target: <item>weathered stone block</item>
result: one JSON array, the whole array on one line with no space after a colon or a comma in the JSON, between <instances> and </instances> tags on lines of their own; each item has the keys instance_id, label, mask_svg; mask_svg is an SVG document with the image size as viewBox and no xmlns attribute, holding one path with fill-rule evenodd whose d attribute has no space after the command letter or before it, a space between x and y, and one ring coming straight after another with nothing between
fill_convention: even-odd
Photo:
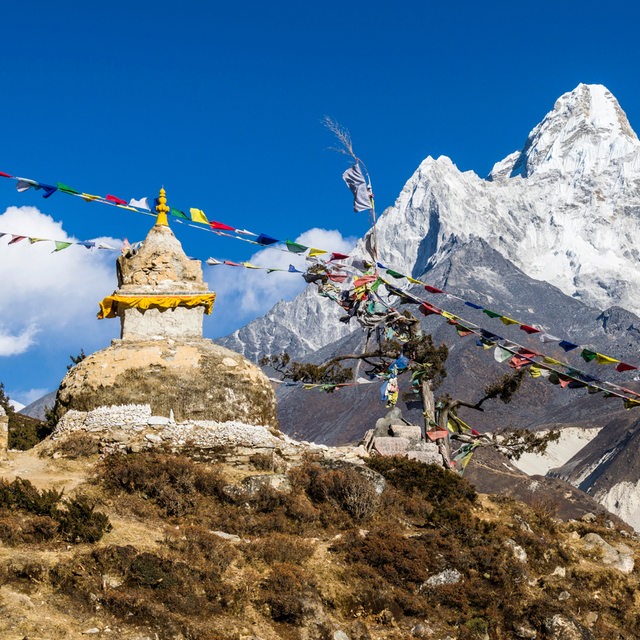
<instances>
[{"instance_id":1,"label":"weathered stone block","mask_svg":"<svg viewBox=\"0 0 640 640\"><path fill-rule=\"evenodd\" d=\"M408 439L403 437L378 437L374 438L373 448L381 455L385 456L402 455L407 451L410 443Z\"/></svg>"},{"instance_id":2,"label":"weathered stone block","mask_svg":"<svg viewBox=\"0 0 640 640\"><path fill-rule=\"evenodd\" d=\"M443 459L441 454L437 450L435 451L430 450L426 451L417 451L415 450L407 451L406 456L407 458L421 462L425 464L434 464L442 466L443 464Z\"/></svg>"},{"instance_id":3,"label":"weathered stone block","mask_svg":"<svg viewBox=\"0 0 640 640\"><path fill-rule=\"evenodd\" d=\"M421 440L422 432L421 427L415 425L397 424L393 424L390 428L391 432L394 437L403 437L412 440L417 441Z\"/></svg>"}]
</instances>

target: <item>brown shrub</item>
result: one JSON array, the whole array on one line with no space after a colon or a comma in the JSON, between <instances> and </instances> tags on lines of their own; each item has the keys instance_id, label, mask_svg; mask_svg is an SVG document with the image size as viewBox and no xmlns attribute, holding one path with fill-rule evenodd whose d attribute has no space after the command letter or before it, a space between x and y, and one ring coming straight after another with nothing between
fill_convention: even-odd
<instances>
[{"instance_id":1,"label":"brown shrub","mask_svg":"<svg viewBox=\"0 0 640 640\"><path fill-rule=\"evenodd\" d=\"M75 432L62 440L58 441L53 448L53 452L59 453L62 457L72 459L88 457L99 453L99 445L98 441L88 434L81 432Z\"/></svg>"},{"instance_id":2,"label":"brown shrub","mask_svg":"<svg viewBox=\"0 0 640 640\"><path fill-rule=\"evenodd\" d=\"M278 563L287 563L298 565L310 558L313 554L315 549L313 542L302 539L300 537L275 533L269 536L253 541L246 551L249 558L257 558L269 564Z\"/></svg>"},{"instance_id":3,"label":"brown shrub","mask_svg":"<svg viewBox=\"0 0 640 640\"><path fill-rule=\"evenodd\" d=\"M313 594L310 577L308 573L299 567L286 563L280 563L273 566L270 575L261 583L261 601L268 605L272 620L294 624L300 622L303 616L307 599Z\"/></svg>"}]
</instances>

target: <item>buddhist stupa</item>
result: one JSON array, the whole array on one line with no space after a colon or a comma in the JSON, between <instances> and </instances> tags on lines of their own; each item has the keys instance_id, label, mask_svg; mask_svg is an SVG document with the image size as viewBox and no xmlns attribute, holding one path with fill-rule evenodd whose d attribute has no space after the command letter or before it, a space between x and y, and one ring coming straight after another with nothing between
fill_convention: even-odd
<instances>
[{"instance_id":1,"label":"buddhist stupa","mask_svg":"<svg viewBox=\"0 0 640 640\"><path fill-rule=\"evenodd\" d=\"M168 225L166 195L162 188L158 200L156 222L138 249L128 248L117 260L118 289L100 303L99 318L119 318L121 324L120 339L113 340L111 346L87 357L70 370L58 390L55 409L56 418L60 419L70 410L88 413L100 408L134 405L150 405L153 416L172 417L175 421L200 420L221 422L236 421L250 425L277 426L275 396L271 385L260 369L239 354L202 337L203 315L212 311L215 295L204 281L200 261L188 258Z\"/></svg>"}]
</instances>

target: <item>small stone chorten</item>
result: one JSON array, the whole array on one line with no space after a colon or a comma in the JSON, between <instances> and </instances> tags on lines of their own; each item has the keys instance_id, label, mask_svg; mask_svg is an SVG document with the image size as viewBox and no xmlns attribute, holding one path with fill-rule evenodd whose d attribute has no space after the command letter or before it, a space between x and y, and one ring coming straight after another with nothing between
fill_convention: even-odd
<instances>
[{"instance_id":1,"label":"small stone chorten","mask_svg":"<svg viewBox=\"0 0 640 640\"><path fill-rule=\"evenodd\" d=\"M55 415L59 422L70 410L74 411L74 421L78 423L78 414L87 414L90 423L102 412L113 417L116 407L123 406L123 420L130 417L132 410L125 411L125 407L149 405L151 415L175 419L178 423L189 421L239 422L248 425L277 427L275 395L271 385L260 369L241 355L202 337L203 314L211 312L215 297L203 280L201 262L188 258L168 225L165 190L161 189L158 201L156 222L139 248L130 248L117 259L118 289L100 303L99 318L121 318L121 338L113 340L111 346L88 356L69 371L60 385L56 398Z\"/></svg>"}]
</instances>

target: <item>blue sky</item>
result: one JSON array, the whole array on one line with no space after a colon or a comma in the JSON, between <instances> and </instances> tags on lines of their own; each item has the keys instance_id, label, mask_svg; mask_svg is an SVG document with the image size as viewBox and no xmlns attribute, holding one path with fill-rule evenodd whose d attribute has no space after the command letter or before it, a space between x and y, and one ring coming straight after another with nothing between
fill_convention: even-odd
<instances>
[{"instance_id":1,"label":"blue sky","mask_svg":"<svg viewBox=\"0 0 640 640\"><path fill-rule=\"evenodd\" d=\"M105 3L45 2L7 3L3 6L0 77L0 170L46 182L64 182L84 191L128 198L154 194L164 184L171 206L202 208L210 218L278 237L294 239L313 228L337 231L330 236L319 230L313 238L334 242L337 249L367 231L368 218L352 213L350 196L340 177L347 159L328 150L334 141L320 122L328 114L348 128L373 177L378 210L392 204L407 179L426 156L448 155L462 169L486 175L494 163L522 145L529 131L552 107L555 99L581 82L604 84L615 94L636 130L640 125L638 7L629 2L435 3L425 1L300 3L296 2L120 2ZM8 246L0 239L0 354L0 377L12 396L23 402L58 386L70 355L103 347L118 333L117 322L94 320L98 300L114 288L113 254L72 247L54 255L40 246ZM18 194L10 180L0 181L0 231L31 233L42 230L84 240L97 237L142 240L152 219L58 194L44 201L38 194ZM269 288L269 295L243 295L255 285L248 276L242 279L244 294L228 282L235 277L205 268L206 279L222 294L204 332L210 336L226 334L282 296L293 295L299 283L256 284L255 289ZM189 256L249 260L254 252L250 245L173 225ZM229 304L240 296L246 305ZM9 209L26 206L40 211Z\"/></svg>"}]
</instances>

